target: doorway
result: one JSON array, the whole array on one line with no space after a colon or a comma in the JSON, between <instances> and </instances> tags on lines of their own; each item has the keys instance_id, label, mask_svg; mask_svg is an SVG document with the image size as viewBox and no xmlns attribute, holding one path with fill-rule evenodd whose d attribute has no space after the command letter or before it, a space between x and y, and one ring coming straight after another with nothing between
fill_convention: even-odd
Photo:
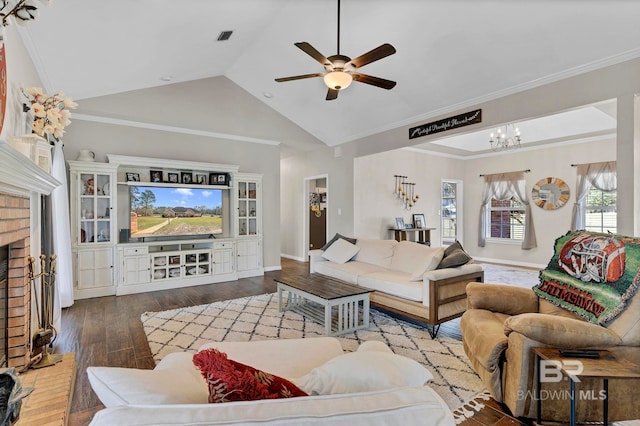
<instances>
[{"instance_id":1,"label":"doorway","mask_svg":"<svg viewBox=\"0 0 640 426\"><path fill-rule=\"evenodd\" d=\"M328 175L320 175L304 178L304 192L304 222L303 257L306 261L309 251L320 248L326 244L328 221L327 215L328 197Z\"/></svg>"},{"instance_id":2,"label":"doorway","mask_svg":"<svg viewBox=\"0 0 640 426\"><path fill-rule=\"evenodd\" d=\"M462 230L459 226L462 221L462 180L443 179L441 186L441 209L440 213L441 221L441 244L444 248L457 240L462 241Z\"/></svg>"}]
</instances>

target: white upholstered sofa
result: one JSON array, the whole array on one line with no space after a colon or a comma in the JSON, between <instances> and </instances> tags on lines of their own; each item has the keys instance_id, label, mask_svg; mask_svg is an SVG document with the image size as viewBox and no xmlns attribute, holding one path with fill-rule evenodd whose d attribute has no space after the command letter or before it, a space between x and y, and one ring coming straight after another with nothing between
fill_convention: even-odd
<instances>
[{"instance_id":1,"label":"white upholstered sofa","mask_svg":"<svg viewBox=\"0 0 640 426\"><path fill-rule=\"evenodd\" d=\"M431 325L431 336L435 337L441 323L460 316L464 313L467 304L465 288L470 281L482 282L484 278L482 266L469 262L460 266L439 268L438 266L447 265L445 252L449 251L454 258L459 252L454 252L459 246L446 248L428 246L409 241L357 239L354 245L358 248L350 250L343 237L338 239L325 250L319 249L310 251L310 273L318 273L372 289L371 303L393 312L404 314ZM344 251L346 255L331 256L329 252L335 248L339 251ZM354 257L348 257L351 252L355 252Z\"/></svg>"},{"instance_id":2,"label":"white upholstered sofa","mask_svg":"<svg viewBox=\"0 0 640 426\"><path fill-rule=\"evenodd\" d=\"M224 424L261 425L291 424L300 425L422 425L427 418L430 425L455 425L453 415L439 395L423 383L431 377L429 372L413 360L393 354L387 346L380 342L364 342L356 352L344 353L338 340L331 337L316 338L212 343L204 345L201 350L213 347L227 354L228 358L290 380L306 390L309 396L281 399L216 403L207 403L208 389L206 382L192 362L193 353L171 353L161 360L154 370L143 370L108 367L88 367L87 372L93 389L106 407L94 416L90 426L123 425L220 425Z\"/></svg>"}]
</instances>

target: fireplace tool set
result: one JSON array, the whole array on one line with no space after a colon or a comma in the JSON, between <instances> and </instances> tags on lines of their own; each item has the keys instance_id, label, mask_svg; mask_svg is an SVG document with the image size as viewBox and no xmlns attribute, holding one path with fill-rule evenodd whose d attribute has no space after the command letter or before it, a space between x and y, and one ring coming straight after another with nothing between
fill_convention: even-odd
<instances>
[{"instance_id":1,"label":"fireplace tool set","mask_svg":"<svg viewBox=\"0 0 640 426\"><path fill-rule=\"evenodd\" d=\"M62 360L61 355L53 355L49 353L49 348L57 336L57 332L53 326L54 287L56 272L56 255L52 254L49 258L48 267L48 273L46 269L46 257L43 253L40 257L40 273L36 274L34 273L35 260L32 256L28 258L29 277L32 284L35 295L36 309L39 329L36 330L32 338L32 342L33 352L37 348L42 348L38 355L32 358L31 365L32 368L41 368L56 364ZM39 298L36 286L39 280L40 286L40 296ZM37 302L40 298L42 306Z\"/></svg>"}]
</instances>

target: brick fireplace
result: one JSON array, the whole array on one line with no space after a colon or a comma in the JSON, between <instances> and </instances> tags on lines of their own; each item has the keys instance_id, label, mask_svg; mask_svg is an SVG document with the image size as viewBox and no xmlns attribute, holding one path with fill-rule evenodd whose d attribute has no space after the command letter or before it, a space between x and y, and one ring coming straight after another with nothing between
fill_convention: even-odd
<instances>
[{"instance_id":1,"label":"brick fireplace","mask_svg":"<svg viewBox=\"0 0 640 426\"><path fill-rule=\"evenodd\" d=\"M0 247L8 247L7 276L6 346L7 366L19 369L29 363L31 348L31 335L34 328L34 298L38 294L33 294L29 279L28 256L38 258L40 251L41 201L42 195L49 195L59 183L29 159L4 141L0 140Z\"/></svg>"},{"instance_id":2,"label":"brick fireplace","mask_svg":"<svg viewBox=\"0 0 640 426\"><path fill-rule=\"evenodd\" d=\"M29 342L30 330L31 294L28 274L27 259L30 254L30 198L0 191L0 247L8 246L7 290L6 333L7 339L5 343L7 360L7 366L19 368L27 364L29 359L30 347ZM0 354L1 358L6 354Z\"/></svg>"}]
</instances>

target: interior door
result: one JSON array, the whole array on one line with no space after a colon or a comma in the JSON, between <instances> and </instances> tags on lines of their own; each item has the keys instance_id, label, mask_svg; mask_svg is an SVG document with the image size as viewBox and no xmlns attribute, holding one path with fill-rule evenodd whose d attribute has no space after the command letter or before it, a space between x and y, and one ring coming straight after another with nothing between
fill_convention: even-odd
<instances>
[{"instance_id":1,"label":"interior door","mask_svg":"<svg viewBox=\"0 0 640 426\"><path fill-rule=\"evenodd\" d=\"M462 240L461 231L458 225L460 221L462 197L462 182L457 180L443 180L441 187L441 245L446 247L457 240Z\"/></svg>"}]
</instances>

